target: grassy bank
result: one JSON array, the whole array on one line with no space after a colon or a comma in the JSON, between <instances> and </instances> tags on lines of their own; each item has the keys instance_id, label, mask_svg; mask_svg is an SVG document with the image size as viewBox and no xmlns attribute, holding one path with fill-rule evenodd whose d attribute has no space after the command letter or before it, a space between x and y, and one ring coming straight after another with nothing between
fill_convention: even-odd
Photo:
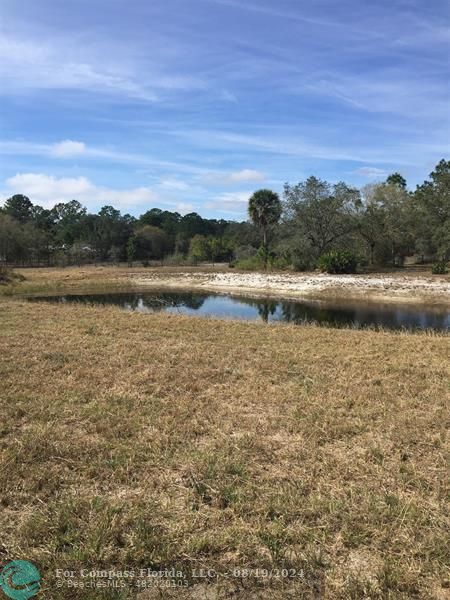
<instances>
[{"instance_id":1,"label":"grassy bank","mask_svg":"<svg viewBox=\"0 0 450 600\"><path fill-rule=\"evenodd\" d=\"M33 560L43 572L43 598L135 598L137 588L127 587L121 590L57 588L56 569L98 569L179 568L189 582L189 591L151 589L137 597L145 598L448 598L448 514L446 510L446 402L448 398L448 337L426 334L401 334L204 320L160 314L145 315L108 308L37 304L5 297L0 304L0 507L0 565L16 558ZM202 568L224 573L242 567L257 569L291 569L289 577L223 577L200 580L193 576Z\"/></svg>"},{"instance_id":2,"label":"grassy bank","mask_svg":"<svg viewBox=\"0 0 450 600\"><path fill-rule=\"evenodd\" d=\"M47 268L33 268L13 269L20 278L7 285L0 285L0 298L26 294L39 294L74 291L103 289L107 287L113 289L130 288L130 276L143 274L149 270L142 267L129 268L125 266L121 267L115 266L94 266L90 265L85 267Z\"/></svg>"}]
</instances>

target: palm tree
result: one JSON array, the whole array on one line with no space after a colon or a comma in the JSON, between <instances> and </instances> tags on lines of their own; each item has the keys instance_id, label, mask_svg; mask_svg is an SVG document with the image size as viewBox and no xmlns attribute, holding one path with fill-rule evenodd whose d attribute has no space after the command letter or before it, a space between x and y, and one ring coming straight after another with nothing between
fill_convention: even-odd
<instances>
[{"instance_id":1,"label":"palm tree","mask_svg":"<svg viewBox=\"0 0 450 600\"><path fill-rule=\"evenodd\" d=\"M264 260L264 268L267 268L268 241L267 238L268 228L272 225L276 224L280 219L282 208L278 194L268 189L261 189L254 193L249 200L248 211L250 217L254 224L261 229L263 238Z\"/></svg>"}]
</instances>

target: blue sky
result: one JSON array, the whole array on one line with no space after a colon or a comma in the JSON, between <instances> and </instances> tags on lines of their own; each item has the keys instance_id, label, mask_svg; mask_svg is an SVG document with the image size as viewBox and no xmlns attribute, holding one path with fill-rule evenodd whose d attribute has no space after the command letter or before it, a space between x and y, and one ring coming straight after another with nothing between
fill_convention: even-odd
<instances>
[{"instance_id":1,"label":"blue sky","mask_svg":"<svg viewBox=\"0 0 450 600\"><path fill-rule=\"evenodd\" d=\"M424 179L440 159L449 156L449 5L447 1L399 0L315 0L307 3L293 0L0 0L0 202L13 193L24 193L44 207L76 198L93 211L108 203L137 216L152 206L184 213L195 210L204 216L234 219L245 219L247 198L256 188L269 187L281 193L284 181L294 183L312 174L333 181L343 180L357 186L384 179L390 172L401 171L412 188Z\"/></svg>"}]
</instances>

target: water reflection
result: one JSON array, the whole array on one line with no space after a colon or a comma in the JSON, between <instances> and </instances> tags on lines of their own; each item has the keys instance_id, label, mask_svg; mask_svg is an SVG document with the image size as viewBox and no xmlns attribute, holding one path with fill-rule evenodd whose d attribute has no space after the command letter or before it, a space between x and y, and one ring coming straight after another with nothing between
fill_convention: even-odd
<instances>
[{"instance_id":1,"label":"water reflection","mask_svg":"<svg viewBox=\"0 0 450 600\"><path fill-rule=\"evenodd\" d=\"M439 308L405 305L353 303L320 303L309 301L238 297L218 294L190 292L152 291L148 292L109 293L55 296L29 298L34 301L47 301L69 303L116 305L130 311L147 312L157 312L161 311L191 315L252 320L262 319L265 323L278 321L299 324L311 322L337 327L351 326L360 328L365 327L396 329L430 329L446 331L450 328L450 313L443 307Z\"/></svg>"}]
</instances>

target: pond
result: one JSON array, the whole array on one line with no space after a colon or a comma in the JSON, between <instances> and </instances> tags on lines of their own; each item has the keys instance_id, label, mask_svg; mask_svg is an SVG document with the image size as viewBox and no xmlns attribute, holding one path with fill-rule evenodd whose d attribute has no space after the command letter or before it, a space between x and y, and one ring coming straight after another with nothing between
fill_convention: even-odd
<instances>
[{"instance_id":1,"label":"pond","mask_svg":"<svg viewBox=\"0 0 450 600\"><path fill-rule=\"evenodd\" d=\"M180 292L154 290L142 292L121 292L31 297L29 301L49 301L59 303L70 303L120 306L125 310L145 313L164 312L177 314L248 320L261 320L267 322L282 322L298 324L313 323L335 327L341 327L403 329L431 329L441 331L448 331L450 327L450 312L444 307L429 307L410 305L374 304L351 302L321 302L297 299L251 298L239 296L211 293L186 291Z\"/></svg>"}]
</instances>

